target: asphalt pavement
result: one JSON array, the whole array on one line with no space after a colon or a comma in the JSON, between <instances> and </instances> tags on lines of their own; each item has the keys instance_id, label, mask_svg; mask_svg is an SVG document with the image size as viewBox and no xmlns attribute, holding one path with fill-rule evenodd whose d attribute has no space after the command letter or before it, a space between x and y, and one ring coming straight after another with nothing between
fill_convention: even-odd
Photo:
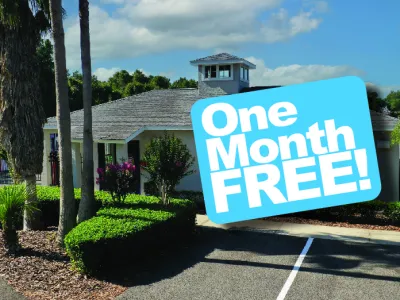
<instances>
[{"instance_id":1,"label":"asphalt pavement","mask_svg":"<svg viewBox=\"0 0 400 300\"><path fill-rule=\"evenodd\" d=\"M198 300L269 299L291 300L304 299L329 299L352 300L363 299L380 300L389 299L393 300L400 299L400 247L392 245L381 245L311 238L272 234L262 232L236 231L229 231L213 228L203 228L196 241L173 253L166 254L163 258L152 260L147 269L131 270L136 279L125 293L119 296L118 299L139 299L143 300L154 299L194 299Z\"/></svg>"}]
</instances>

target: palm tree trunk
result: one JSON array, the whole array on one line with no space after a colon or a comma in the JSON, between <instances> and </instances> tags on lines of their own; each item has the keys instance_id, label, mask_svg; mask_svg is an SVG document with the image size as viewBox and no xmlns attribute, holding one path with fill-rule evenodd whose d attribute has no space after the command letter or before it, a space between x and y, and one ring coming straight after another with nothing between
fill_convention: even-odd
<instances>
[{"instance_id":1,"label":"palm tree trunk","mask_svg":"<svg viewBox=\"0 0 400 300\"><path fill-rule=\"evenodd\" d=\"M60 210L58 232L58 241L60 245L64 244L64 237L76 224L76 214L73 183L72 166L71 135L71 125L68 92L66 61L65 40L62 17L62 11L61 0L50 0L51 21L54 46L55 77L57 105L57 118L59 142L60 164Z\"/></svg>"},{"instance_id":2,"label":"palm tree trunk","mask_svg":"<svg viewBox=\"0 0 400 300\"><path fill-rule=\"evenodd\" d=\"M26 179L33 198L27 201L34 200L36 187L35 174L42 173L43 163L43 125L46 121L39 87L38 62L36 54L40 39L40 33L37 27L37 21L30 10L28 1L19 1L20 9L25 12L23 19L17 26L11 26L0 22L0 128L0 142L7 153L8 163L11 168L14 181ZM24 229L34 229L34 217L24 213Z\"/></svg>"},{"instance_id":3,"label":"palm tree trunk","mask_svg":"<svg viewBox=\"0 0 400 300\"><path fill-rule=\"evenodd\" d=\"M36 178L35 174L30 176L26 176L25 178L26 190L28 196L26 200L27 207L32 206L37 207L37 199L36 182ZM42 227L40 223L40 211L28 212L26 209L24 212L23 225L23 229L24 231L37 229L41 229Z\"/></svg>"},{"instance_id":4,"label":"palm tree trunk","mask_svg":"<svg viewBox=\"0 0 400 300\"><path fill-rule=\"evenodd\" d=\"M16 229L13 226L12 222L10 218L8 218L8 220L2 224L3 227L2 234L4 242L4 246L6 250L8 255L14 255L18 251L20 247L18 239L18 233Z\"/></svg>"},{"instance_id":5,"label":"palm tree trunk","mask_svg":"<svg viewBox=\"0 0 400 300\"><path fill-rule=\"evenodd\" d=\"M90 44L89 21L89 5L88 0L79 0L80 23L81 33L81 55L83 79L83 101L84 109L83 156L82 186L81 189L81 200L78 213L78 223L89 219L95 215L94 182L93 142L92 129L92 76L91 63Z\"/></svg>"}]
</instances>

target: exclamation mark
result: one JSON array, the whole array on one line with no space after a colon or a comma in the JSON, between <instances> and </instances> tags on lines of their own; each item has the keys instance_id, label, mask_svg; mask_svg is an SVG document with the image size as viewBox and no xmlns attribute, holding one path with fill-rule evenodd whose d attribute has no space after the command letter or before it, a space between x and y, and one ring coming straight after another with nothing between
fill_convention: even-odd
<instances>
[{"instance_id":1,"label":"exclamation mark","mask_svg":"<svg viewBox=\"0 0 400 300\"><path fill-rule=\"evenodd\" d=\"M355 155L356 164L359 172L360 178L363 178L368 177L368 167L367 160L366 149L360 149L354 151ZM359 179L360 190L366 190L371 189L371 183L370 179L362 179L360 181Z\"/></svg>"}]
</instances>

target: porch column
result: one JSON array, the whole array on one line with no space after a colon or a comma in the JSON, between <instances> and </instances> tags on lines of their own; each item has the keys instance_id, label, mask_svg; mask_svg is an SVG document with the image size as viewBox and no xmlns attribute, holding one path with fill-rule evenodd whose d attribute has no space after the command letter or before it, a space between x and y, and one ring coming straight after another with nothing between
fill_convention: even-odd
<instances>
[{"instance_id":1,"label":"porch column","mask_svg":"<svg viewBox=\"0 0 400 300\"><path fill-rule=\"evenodd\" d=\"M50 134L48 131L44 130L44 139L43 160L43 169L42 171L40 184L44 186L49 186L51 182L51 168L49 160L49 158L51 147Z\"/></svg>"},{"instance_id":2,"label":"porch column","mask_svg":"<svg viewBox=\"0 0 400 300\"><path fill-rule=\"evenodd\" d=\"M97 170L99 166L98 148L98 143L94 142L93 145L93 164L94 168L93 173L94 171L94 184L95 190L100 190L100 188L98 184L96 184L96 178L98 177Z\"/></svg>"},{"instance_id":3,"label":"porch column","mask_svg":"<svg viewBox=\"0 0 400 300\"><path fill-rule=\"evenodd\" d=\"M81 186L82 161L80 143L72 143L72 153L73 173L73 180L74 188L80 188Z\"/></svg>"}]
</instances>

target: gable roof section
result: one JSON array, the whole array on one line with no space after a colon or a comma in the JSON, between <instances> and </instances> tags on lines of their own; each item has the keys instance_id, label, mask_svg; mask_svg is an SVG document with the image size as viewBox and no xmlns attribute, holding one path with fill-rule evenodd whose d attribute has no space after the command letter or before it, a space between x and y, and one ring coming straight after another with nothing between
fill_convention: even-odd
<instances>
[{"instance_id":1,"label":"gable roof section","mask_svg":"<svg viewBox=\"0 0 400 300\"><path fill-rule=\"evenodd\" d=\"M193 60L190 63L193 65L213 64L228 63L241 63L247 66L251 69L256 69L256 66L250 62L242 58L232 55L228 53L221 53L217 54Z\"/></svg>"},{"instance_id":2,"label":"gable roof section","mask_svg":"<svg viewBox=\"0 0 400 300\"><path fill-rule=\"evenodd\" d=\"M197 89L171 89L167 90L154 90L129 97L98 105L92 107L92 117L93 139L98 141L101 140L125 140L133 134L147 126L174 127L187 127L191 130L191 122L190 111L194 102L200 98ZM71 133L73 141L83 139L83 109L71 113ZM57 124L56 117L49 118L44 128L56 128Z\"/></svg>"}]
</instances>

